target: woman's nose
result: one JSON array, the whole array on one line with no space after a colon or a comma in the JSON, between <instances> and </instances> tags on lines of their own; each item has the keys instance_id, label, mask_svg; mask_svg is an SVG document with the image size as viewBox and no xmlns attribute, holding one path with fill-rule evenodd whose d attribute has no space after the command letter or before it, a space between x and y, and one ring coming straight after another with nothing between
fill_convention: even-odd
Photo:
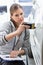
<instances>
[{"instance_id":1,"label":"woman's nose","mask_svg":"<svg viewBox=\"0 0 43 65\"><path fill-rule=\"evenodd\" d=\"M21 14L20 16L19 14L19 18L22 18Z\"/></svg>"}]
</instances>

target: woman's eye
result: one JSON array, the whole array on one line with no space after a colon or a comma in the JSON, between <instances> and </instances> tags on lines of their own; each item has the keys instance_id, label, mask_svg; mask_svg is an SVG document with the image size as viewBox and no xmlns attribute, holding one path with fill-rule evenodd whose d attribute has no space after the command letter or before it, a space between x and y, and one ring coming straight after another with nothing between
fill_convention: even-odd
<instances>
[{"instance_id":1,"label":"woman's eye","mask_svg":"<svg viewBox=\"0 0 43 65\"><path fill-rule=\"evenodd\" d=\"M23 13L19 14L22 15L23 15Z\"/></svg>"},{"instance_id":2,"label":"woman's eye","mask_svg":"<svg viewBox=\"0 0 43 65\"><path fill-rule=\"evenodd\" d=\"M14 16L19 17L19 14L17 14ZM20 15L23 15L23 13L20 13Z\"/></svg>"},{"instance_id":3,"label":"woman's eye","mask_svg":"<svg viewBox=\"0 0 43 65\"><path fill-rule=\"evenodd\" d=\"M18 17L20 15L16 14L15 16Z\"/></svg>"}]
</instances>

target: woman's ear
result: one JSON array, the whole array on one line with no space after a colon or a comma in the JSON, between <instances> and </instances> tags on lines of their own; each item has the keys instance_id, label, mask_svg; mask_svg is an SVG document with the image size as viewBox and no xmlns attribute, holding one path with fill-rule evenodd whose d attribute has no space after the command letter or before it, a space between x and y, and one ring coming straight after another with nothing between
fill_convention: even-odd
<instances>
[{"instance_id":1,"label":"woman's ear","mask_svg":"<svg viewBox=\"0 0 43 65\"><path fill-rule=\"evenodd\" d=\"M11 20L11 15L10 18Z\"/></svg>"},{"instance_id":2,"label":"woman's ear","mask_svg":"<svg viewBox=\"0 0 43 65\"><path fill-rule=\"evenodd\" d=\"M12 12L10 15L10 18L12 18L13 14Z\"/></svg>"},{"instance_id":3,"label":"woman's ear","mask_svg":"<svg viewBox=\"0 0 43 65\"><path fill-rule=\"evenodd\" d=\"M10 15L10 20L12 17L12 15Z\"/></svg>"}]
</instances>

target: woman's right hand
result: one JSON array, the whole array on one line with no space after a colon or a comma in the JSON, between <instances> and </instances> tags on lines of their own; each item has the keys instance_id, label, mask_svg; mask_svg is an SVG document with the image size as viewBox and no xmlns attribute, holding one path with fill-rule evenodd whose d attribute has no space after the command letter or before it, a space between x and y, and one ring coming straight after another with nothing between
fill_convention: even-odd
<instances>
[{"instance_id":1,"label":"woman's right hand","mask_svg":"<svg viewBox=\"0 0 43 65\"><path fill-rule=\"evenodd\" d=\"M18 35L19 35L26 29L24 28L28 29L31 27L27 25L23 25L22 22L17 29Z\"/></svg>"}]
</instances>

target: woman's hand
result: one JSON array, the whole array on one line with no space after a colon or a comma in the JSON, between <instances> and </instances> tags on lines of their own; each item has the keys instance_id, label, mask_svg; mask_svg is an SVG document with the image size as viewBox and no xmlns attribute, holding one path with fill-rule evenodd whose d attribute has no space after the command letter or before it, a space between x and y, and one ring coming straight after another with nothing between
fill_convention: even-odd
<instances>
[{"instance_id":1,"label":"woman's hand","mask_svg":"<svg viewBox=\"0 0 43 65\"><path fill-rule=\"evenodd\" d=\"M13 58L18 56L19 55L19 51L13 51L10 53L10 57Z\"/></svg>"},{"instance_id":2,"label":"woman's hand","mask_svg":"<svg viewBox=\"0 0 43 65\"><path fill-rule=\"evenodd\" d=\"M25 25L22 23L21 23L18 28L17 31L19 36L25 29L25 28L28 29L31 27L27 25Z\"/></svg>"}]
</instances>

